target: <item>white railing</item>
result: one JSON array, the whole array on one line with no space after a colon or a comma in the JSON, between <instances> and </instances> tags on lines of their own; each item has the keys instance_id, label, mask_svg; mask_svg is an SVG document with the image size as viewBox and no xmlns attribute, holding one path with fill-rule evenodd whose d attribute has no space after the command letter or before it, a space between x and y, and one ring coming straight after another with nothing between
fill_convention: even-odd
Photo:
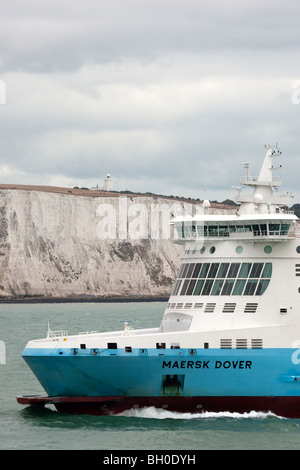
<instances>
[{"instance_id":1,"label":"white railing","mask_svg":"<svg viewBox=\"0 0 300 470\"><path fill-rule=\"evenodd\" d=\"M273 175L272 180L265 181L259 180L259 177L252 177L249 175L247 176L243 176L239 179L242 184L247 183L245 184L250 183L256 184L258 183L263 185L268 184L272 185L283 181L281 176L274 177Z\"/></svg>"},{"instance_id":2,"label":"white railing","mask_svg":"<svg viewBox=\"0 0 300 470\"><path fill-rule=\"evenodd\" d=\"M79 332L79 335L91 335L98 334L99 332L95 330L96 331L91 331Z\"/></svg>"},{"instance_id":3,"label":"white railing","mask_svg":"<svg viewBox=\"0 0 300 470\"><path fill-rule=\"evenodd\" d=\"M55 330L57 331L51 330L50 325L50 320L48 320L48 323L47 338L63 337L68 336L68 334L67 330Z\"/></svg>"},{"instance_id":4,"label":"white railing","mask_svg":"<svg viewBox=\"0 0 300 470\"><path fill-rule=\"evenodd\" d=\"M64 337L68 336L68 331L66 330L57 330L55 331L48 329L47 334L47 338Z\"/></svg>"}]
</instances>

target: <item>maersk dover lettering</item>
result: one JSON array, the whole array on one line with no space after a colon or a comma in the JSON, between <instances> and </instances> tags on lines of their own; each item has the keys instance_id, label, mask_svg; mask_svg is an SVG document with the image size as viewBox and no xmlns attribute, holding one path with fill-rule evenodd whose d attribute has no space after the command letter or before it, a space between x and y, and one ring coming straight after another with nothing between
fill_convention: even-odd
<instances>
[{"instance_id":1,"label":"maersk dover lettering","mask_svg":"<svg viewBox=\"0 0 300 470\"><path fill-rule=\"evenodd\" d=\"M194 412L217 411L242 412L256 411L271 412L281 416L300 418L300 243L298 217L283 208L291 206L291 194L277 192L282 180L274 174L274 159L282 153L277 147L268 147L258 178L250 177L249 164L244 164L247 173L240 182L251 189L248 194L238 188L236 212L225 215L207 214L207 203L203 203L203 214L175 216L171 221L174 227L174 242L185 244L185 254L159 328L133 329L127 323L122 331L73 335L55 334L49 330L46 339L29 341L22 354L24 359L49 396L20 396L18 402L24 404L54 404L57 410L74 413L110 414L131 408L150 406L160 407L170 410Z\"/></svg>"}]
</instances>

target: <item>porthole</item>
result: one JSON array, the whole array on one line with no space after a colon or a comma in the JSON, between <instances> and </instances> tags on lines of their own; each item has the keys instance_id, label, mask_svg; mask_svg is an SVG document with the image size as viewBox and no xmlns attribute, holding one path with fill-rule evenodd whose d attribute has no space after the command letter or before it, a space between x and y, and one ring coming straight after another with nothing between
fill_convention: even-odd
<instances>
[{"instance_id":1,"label":"porthole","mask_svg":"<svg viewBox=\"0 0 300 470\"><path fill-rule=\"evenodd\" d=\"M272 247L268 245L264 247L264 251L266 254L270 254L272 251Z\"/></svg>"},{"instance_id":2,"label":"porthole","mask_svg":"<svg viewBox=\"0 0 300 470\"><path fill-rule=\"evenodd\" d=\"M203 246L200 250L200 254L203 254L205 251L205 247Z\"/></svg>"},{"instance_id":3,"label":"porthole","mask_svg":"<svg viewBox=\"0 0 300 470\"><path fill-rule=\"evenodd\" d=\"M296 250L299 255L300 253L300 246L297 246Z\"/></svg>"},{"instance_id":4,"label":"porthole","mask_svg":"<svg viewBox=\"0 0 300 470\"><path fill-rule=\"evenodd\" d=\"M237 246L236 248L236 252L237 254L241 254L243 251L243 247L241 246Z\"/></svg>"},{"instance_id":5,"label":"porthole","mask_svg":"<svg viewBox=\"0 0 300 470\"><path fill-rule=\"evenodd\" d=\"M300 293L300 286L298 289L298 293Z\"/></svg>"},{"instance_id":6,"label":"porthole","mask_svg":"<svg viewBox=\"0 0 300 470\"><path fill-rule=\"evenodd\" d=\"M210 249L210 253L213 254L215 251L216 249L213 245Z\"/></svg>"}]
</instances>

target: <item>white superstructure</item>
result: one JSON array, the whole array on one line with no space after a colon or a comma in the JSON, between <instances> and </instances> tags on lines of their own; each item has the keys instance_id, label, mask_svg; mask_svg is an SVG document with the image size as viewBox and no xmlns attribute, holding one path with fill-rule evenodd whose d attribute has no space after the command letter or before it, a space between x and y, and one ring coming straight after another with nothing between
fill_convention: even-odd
<instances>
[{"instance_id":1,"label":"white superstructure","mask_svg":"<svg viewBox=\"0 0 300 470\"><path fill-rule=\"evenodd\" d=\"M178 217L173 219L176 242L186 244L186 253L162 322L163 331L179 329L191 332L202 332L206 347L224 348L245 347L291 347L291 343L300 338L299 320L300 258L299 228L297 216L282 207L291 205L293 196L289 194L278 195L277 190L281 183L281 179L273 174L275 167L273 159L281 154L280 149L268 147L259 176L254 178L249 175L249 163L244 164L246 176L241 179L241 183L253 189L252 194L245 194L238 189L237 201L240 205L235 214L223 215L206 215L204 205L202 214Z\"/></svg>"}]
</instances>

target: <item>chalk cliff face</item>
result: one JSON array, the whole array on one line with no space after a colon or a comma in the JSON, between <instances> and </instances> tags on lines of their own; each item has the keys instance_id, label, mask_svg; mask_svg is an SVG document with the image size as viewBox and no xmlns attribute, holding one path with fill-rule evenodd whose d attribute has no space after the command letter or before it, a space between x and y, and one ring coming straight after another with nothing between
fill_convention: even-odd
<instances>
[{"instance_id":1,"label":"chalk cliff face","mask_svg":"<svg viewBox=\"0 0 300 470\"><path fill-rule=\"evenodd\" d=\"M118 197L86 197L30 190L2 189L0 193L0 296L42 296L51 297L88 296L169 296L179 266L183 248L167 239L168 224L162 215L158 215L161 205L172 210L173 201L155 197Z\"/></svg>"}]
</instances>

